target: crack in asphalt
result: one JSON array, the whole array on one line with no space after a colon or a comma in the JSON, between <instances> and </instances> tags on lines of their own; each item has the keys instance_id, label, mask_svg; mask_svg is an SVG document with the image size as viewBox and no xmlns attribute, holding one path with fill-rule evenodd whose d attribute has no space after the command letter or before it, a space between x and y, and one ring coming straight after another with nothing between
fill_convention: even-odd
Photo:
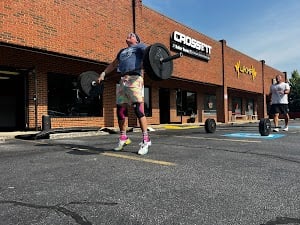
<instances>
[{"instance_id":1,"label":"crack in asphalt","mask_svg":"<svg viewBox=\"0 0 300 225\"><path fill-rule=\"evenodd\" d=\"M112 206L116 205L119 203L109 202L88 202L84 201L82 202L76 201L78 202L72 202L65 204L60 204L51 206L44 205L40 205L29 203L17 201L13 201L3 200L5 201L0 201L0 204L11 204L15 206L19 206L31 208L40 209L48 209L53 210L57 213L61 212L67 216L69 216L76 221L77 224L82 225L92 225L92 223L85 217L80 216L79 214L64 207L64 206L71 205L79 204L82 205L92 205L96 204Z\"/></svg>"},{"instance_id":2,"label":"crack in asphalt","mask_svg":"<svg viewBox=\"0 0 300 225\"><path fill-rule=\"evenodd\" d=\"M276 217L276 219L275 220L271 220L264 224L260 224L263 225L276 225L287 224L291 224L289 223L296 224L294 223L300 224L300 219L298 218L281 217L280 217Z\"/></svg>"}]
</instances>

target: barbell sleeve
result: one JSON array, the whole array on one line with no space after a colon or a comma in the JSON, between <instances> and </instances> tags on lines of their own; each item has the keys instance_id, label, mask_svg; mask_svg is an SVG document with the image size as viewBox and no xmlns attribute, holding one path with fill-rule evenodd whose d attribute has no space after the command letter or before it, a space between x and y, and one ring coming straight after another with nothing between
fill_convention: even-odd
<instances>
[{"instance_id":1,"label":"barbell sleeve","mask_svg":"<svg viewBox=\"0 0 300 225\"><path fill-rule=\"evenodd\" d=\"M181 57L183 56L183 53L181 52L178 53L172 56L170 56L160 60L161 63L167 62Z\"/></svg>"}]
</instances>

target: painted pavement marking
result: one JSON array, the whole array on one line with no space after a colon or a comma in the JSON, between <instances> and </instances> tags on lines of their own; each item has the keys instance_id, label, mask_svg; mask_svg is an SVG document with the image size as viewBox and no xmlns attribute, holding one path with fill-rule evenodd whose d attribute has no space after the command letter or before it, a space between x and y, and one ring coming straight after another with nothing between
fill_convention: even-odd
<instances>
[{"instance_id":1,"label":"painted pavement marking","mask_svg":"<svg viewBox=\"0 0 300 225\"><path fill-rule=\"evenodd\" d=\"M100 153L103 155L108 156L121 158L133 160L146 162L149 163L157 164L167 166L175 166L176 164L171 162L156 160L144 158L132 156L124 155L125 154L110 153L106 152L104 153Z\"/></svg>"},{"instance_id":2,"label":"painted pavement marking","mask_svg":"<svg viewBox=\"0 0 300 225\"><path fill-rule=\"evenodd\" d=\"M174 136L177 137L181 138L196 139L209 140L224 141L239 142L257 143L259 143L262 141L251 140L247 140L233 139L217 138L201 137L184 136Z\"/></svg>"},{"instance_id":3,"label":"painted pavement marking","mask_svg":"<svg viewBox=\"0 0 300 225\"><path fill-rule=\"evenodd\" d=\"M100 152L97 150L95 150L87 148L81 148L73 147L70 149L77 151L81 151L89 153L95 153L106 156L120 158L126 159L139 161L144 162L161 165L166 166L174 166L177 164L170 162L157 160L153 160L153 159L139 157L126 155L125 154L106 152Z\"/></svg>"},{"instance_id":4,"label":"painted pavement marking","mask_svg":"<svg viewBox=\"0 0 300 225\"><path fill-rule=\"evenodd\" d=\"M200 128L200 126L193 126L187 125L189 126L183 126L169 125L165 125L164 128L167 129L187 129Z\"/></svg>"},{"instance_id":5,"label":"painted pavement marking","mask_svg":"<svg viewBox=\"0 0 300 225\"><path fill-rule=\"evenodd\" d=\"M261 136L260 134L256 133L247 133L241 132L239 133L231 133L222 135L222 136L238 138L249 138L266 139L272 139L281 138L285 136L285 134L270 134L267 136Z\"/></svg>"},{"instance_id":6,"label":"painted pavement marking","mask_svg":"<svg viewBox=\"0 0 300 225\"><path fill-rule=\"evenodd\" d=\"M139 161L144 162L161 165L166 166L175 166L176 164L176 163L165 161L156 160L139 157L125 155L123 154L111 153L107 152L103 152L96 150L95 150L88 148L72 147L68 146L64 146L64 148L69 149L76 151L80 151L90 153L96 154L100 154L106 156L121 158L126 159ZM44 145L48 145L48 143L46 143L34 140L21 140L24 141L34 143L36 143Z\"/></svg>"}]
</instances>

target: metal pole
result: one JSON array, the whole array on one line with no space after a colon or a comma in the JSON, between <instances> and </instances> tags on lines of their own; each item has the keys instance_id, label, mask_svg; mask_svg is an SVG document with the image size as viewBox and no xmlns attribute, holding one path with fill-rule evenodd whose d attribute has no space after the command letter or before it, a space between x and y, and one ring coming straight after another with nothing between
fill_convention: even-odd
<instances>
[{"instance_id":1,"label":"metal pole","mask_svg":"<svg viewBox=\"0 0 300 225\"><path fill-rule=\"evenodd\" d=\"M181 98L181 125L183 121L182 122L183 112L183 102L182 97L183 97L182 93L182 89L180 92Z\"/></svg>"},{"instance_id":2,"label":"metal pole","mask_svg":"<svg viewBox=\"0 0 300 225\"><path fill-rule=\"evenodd\" d=\"M34 74L35 89L35 93L33 99L35 103L35 130L38 131L38 94L37 87L38 89L37 81L37 77L35 69L33 71L32 69L33 76Z\"/></svg>"}]
</instances>

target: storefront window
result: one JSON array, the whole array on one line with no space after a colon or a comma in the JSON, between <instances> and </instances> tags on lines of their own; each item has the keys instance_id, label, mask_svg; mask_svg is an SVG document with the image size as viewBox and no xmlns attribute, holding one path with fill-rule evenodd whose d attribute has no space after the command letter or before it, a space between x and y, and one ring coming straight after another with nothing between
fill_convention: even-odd
<instances>
[{"instance_id":1,"label":"storefront window","mask_svg":"<svg viewBox=\"0 0 300 225\"><path fill-rule=\"evenodd\" d=\"M241 114L242 112L242 98L233 98L232 101L232 113L235 114Z\"/></svg>"},{"instance_id":2,"label":"storefront window","mask_svg":"<svg viewBox=\"0 0 300 225\"><path fill-rule=\"evenodd\" d=\"M176 97L177 112L177 116L182 116L180 115L186 116L190 116L193 114L197 114L197 107L196 94L195 92L191 92L179 90L177 90Z\"/></svg>"},{"instance_id":3,"label":"storefront window","mask_svg":"<svg viewBox=\"0 0 300 225\"><path fill-rule=\"evenodd\" d=\"M69 75L49 73L48 76L48 115L57 117L82 116L103 116L102 99L102 95L95 98L87 97L80 89L78 85L77 77Z\"/></svg>"},{"instance_id":4,"label":"storefront window","mask_svg":"<svg viewBox=\"0 0 300 225\"><path fill-rule=\"evenodd\" d=\"M205 95L204 98L204 113L211 114L216 114L216 95Z\"/></svg>"},{"instance_id":5,"label":"storefront window","mask_svg":"<svg viewBox=\"0 0 300 225\"><path fill-rule=\"evenodd\" d=\"M246 114L249 115L253 115L254 113L254 100L252 99L247 99L247 103Z\"/></svg>"}]
</instances>

